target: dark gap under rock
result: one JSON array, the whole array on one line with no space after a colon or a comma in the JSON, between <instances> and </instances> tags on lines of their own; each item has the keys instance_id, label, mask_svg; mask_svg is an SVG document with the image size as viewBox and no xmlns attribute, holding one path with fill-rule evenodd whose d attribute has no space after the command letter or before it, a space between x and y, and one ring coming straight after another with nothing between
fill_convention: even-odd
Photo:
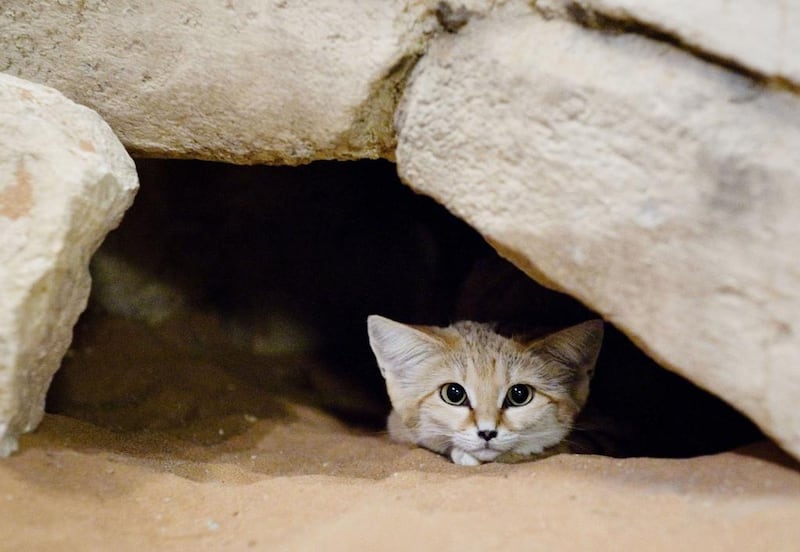
<instances>
[{"instance_id":1,"label":"dark gap under rock","mask_svg":"<svg viewBox=\"0 0 800 552\"><path fill-rule=\"evenodd\" d=\"M597 316L572 298L541 287L498 256L474 230L428 198L417 195L399 182L393 164L376 161L316 163L300 167L245 167L194 161L138 160L142 189L119 229L111 234L92 262L94 284L90 305L77 327L73 347L54 380L48 400L48 412L68 415L121 431L164 430L200 443L215 443L244 432L255 419L287 420L290 416L286 401L327 410L360 430L380 430L390 405L368 344L365 320L372 312L410 323L445 325L458 317L556 329ZM587 411L603 413L604 430L596 440L614 442L606 451L617 455L681 457L726 450L761 437L755 427L723 402L657 365L609 324Z\"/></svg>"}]
</instances>

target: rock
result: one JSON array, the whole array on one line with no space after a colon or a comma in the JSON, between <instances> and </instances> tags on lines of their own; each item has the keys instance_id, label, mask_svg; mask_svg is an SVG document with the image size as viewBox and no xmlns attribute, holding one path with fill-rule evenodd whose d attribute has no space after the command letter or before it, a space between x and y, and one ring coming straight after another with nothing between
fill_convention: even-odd
<instances>
[{"instance_id":1,"label":"rock","mask_svg":"<svg viewBox=\"0 0 800 552\"><path fill-rule=\"evenodd\" d=\"M414 70L397 117L399 173L410 186L434 197L481 232L498 250L533 277L579 297L620 327L658 361L735 405L789 452L800 458L800 370L800 221L800 99L696 58L672 46L638 36L592 31L559 19L548 20L510 6L468 25L457 35L440 35Z\"/></svg>"},{"instance_id":2,"label":"rock","mask_svg":"<svg viewBox=\"0 0 800 552\"><path fill-rule=\"evenodd\" d=\"M153 156L209 159L239 163L297 164L323 158L371 158L393 155L394 137L391 122L402 81L424 46L424 35L434 29L437 21L424 2L343 1L247 1L97 2L66 3L54 0L32 3L27 0L5 0L0 13L0 70L57 88L72 99L98 110L133 153Z\"/></svg>"},{"instance_id":3,"label":"rock","mask_svg":"<svg viewBox=\"0 0 800 552\"><path fill-rule=\"evenodd\" d=\"M300 164L319 159L393 158L395 141L392 119L408 71L424 51L429 36L446 28L454 30L474 15L489 10L496 0L465 0L449 3L436 0L299 0L178 0L170 2L83 2L4 0L0 8L0 70L57 88L71 99L95 109L111 126L132 154L151 157L204 159L243 164Z\"/></svg>"},{"instance_id":4,"label":"rock","mask_svg":"<svg viewBox=\"0 0 800 552\"><path fill-rule=\"evenodd\" d=\"M0 8L0 70L59 89L71 99L97 110L111 125L129 150L139 155L178 158L197 158L239 163L300 164L316 159L393 158L395 141L391 120L408 71L424 51L430 37L443 31L456 33L503 1L477 0L442 2L435 0L397 0L392 2L252 0L204 1L181 0L153 5L136 0L123 3L5 0ZM717 0L703 2L659 0L539 0L531 3L544 12L592 13L668 35L696 50L800 87L800 33L791 32L800 25L800 0L779 3L744 0L733 3Z\"/></svg>"},{"instance_id":5,"label":"rock","mask_svg":"<svg viewBox=\"0 0 800 552\"><path fill-rule=\"evenodd\" d=\"M0 251L0 418L0 457L15 450L19 434L34 428L43 416L45 392L70 342L73 326L86 304L90 285L88 261L108 231L117 225L124 211L132 201L138 185L134 164L108 126L91 110L73 103L54 90L0 73L0 236L4 237Z\"/></svg>"},{"instance_id":6,"label":"rock","mask_svg":"<svg viewBox=\"0 0 800 552\"><path fill-rule=\"evenodd\" d=\"M758 75L789 81L794 86L800 86L800 58L796 55L800 48L800 34L796 31L800 26L800 0L790 0L765 2L761 0L740 0L733 2L722 0L706 0L702 2L686 0L541 0L536 5L546 13L554 12L596 25L616 27L636 26L648 33L664 33L682 44L726 62L738 65Z\"/></svg>"},{"instance_id":7,"label":"rock","mask_svg":"<svg viewBox=\"0 0 800 552\"><path fill-rule=\"evenodd\" d=\"M623 328L659 361L733 403L794 454L800 454L800 418L793 407L800 392L800 377L790 371L798 359L798 169L799 136L797 36L797 0L780 3L704 3L621 0L464 1L400 0L393 2L179 0L161 4L6 0L0 9L0 70L54 86L102 113L132 152L142 155L212 159L231 162L297 164L324 158L394 157L393 113L410 70L424 54L397 118L399 168L409 185L438 199L468 221L529 274L581 298ZM14 119L21 130L9 134L4 169L2 224L19 228L0 255L25 267L25 278L2 266L0 289L11 289L0 325L0 358L14 358L12 366L55 366L77 309L61 308L85 291L84 261L129 200L135 177L109 177L123 190L84 192L103 179L84 178L70 157L112 156L122 165L123 154L78 141L77 150L59 151L38 141L47 155L21 155L37 126ZM34 415L15 414L9 436L33 424L51 371L31 369L30 385L19 383L20 372L2 367L0 404L30 404ZM65 163L69 170L56 169L59 183L81 183L63 204L65 223L46 213L38 189L49 184L40 175ZM146 318L167 316L160 303L170 289L150 289L135 275L123 288L142 292L153 308L139 313ZM71 227L88 212L87 200L107 216L105 230ZM634 30L633 35L595 31L564 20L544 21L534 12L563 14L586 25ZM49 245L51 261L27 264L21 250ZM33 365L34 343L45 337L53 342ZM41 313L57 311L63 322L31 323ZM32 281L49 294L25 295ZM77 199L80 193L105 194L102 200ZM25 221L35 239L21 239ZM33 102L15 97L11 107Z\"/></svg>"}]
</instances>

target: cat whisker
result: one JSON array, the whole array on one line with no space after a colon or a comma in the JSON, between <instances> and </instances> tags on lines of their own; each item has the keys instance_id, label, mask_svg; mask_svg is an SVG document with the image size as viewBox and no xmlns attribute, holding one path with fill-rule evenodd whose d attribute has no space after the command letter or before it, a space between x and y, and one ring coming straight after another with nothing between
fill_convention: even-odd
<instances>
[{"instance_id":1,"label":"cat whisker","mask_svg":"<svg viewBox=\"0 0 800 552\"><path fill-rule=\"evenodd\" d=\"M581 324L535 340L519 340L499 334L494 325L467 321L457 322L447 327L410 326L375 315L368 318L369 338L394 407L388 421L389 434L393 439L418 445L451 457L454 462L465 465L493 461L501 454L509 452L524 455L538 454L551 449L573 430L573 419L586 400L591 373L602 339L602 324L598 321Z\"/></svg>"}]
</instances>

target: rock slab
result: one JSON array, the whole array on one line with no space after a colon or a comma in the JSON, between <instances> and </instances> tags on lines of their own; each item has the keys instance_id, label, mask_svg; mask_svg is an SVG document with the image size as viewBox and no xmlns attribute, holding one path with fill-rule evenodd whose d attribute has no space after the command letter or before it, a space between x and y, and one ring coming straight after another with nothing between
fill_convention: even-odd
<instances>
[{"instance_id":1,"label":"rock slab","mask_svg":"<svg viewBox=\"0 0 800 552\"><path fill-rule=\"evenodd\" d=\"M800 373L796 368L800 360L800 225L800 99L698 59L673 46L634 35L596 32L559 19L546 20L528 11L509 7L468 25L456 36L441 35L415 69L397 117L399 172L408 185L435 198L479 230L497 249L533 277L574 294L621 327L658 361L735 405L792 454L800 458Z\"/></svg>"},{"instance_id":2,"label":"rock slab","mask_svg":"<svg viewBox=\"0 0 800 552\"><path fill-rule=\"evenodd\" d=\"M706 0L699 2L692 0L539 0L535 5L545 13L557 13L601 25L604 17L611 26L636 26L644 32L662 33L696 52L711 56L724 63L736 65L763 77L785 81L795 88L800 86L800 33L796 32L800 24L800 0L738 0L734 2L723 0Z\"/></svg>"},{"instance_id":3,"label":"rock slab","mask_svg":"<svg viewBox=\"0 0 800 552\"><path fill-rule=\"evenodd\" d=\"M423 37L436 23L425 1L342 0L253 0L152 2L140 0L113 2L90 0L83 2L4 0L0 9L0 70L56 88L72 99L96 110L112 127L129 150L140 155L217 160L245 164L297 164L319 159L373 158L393 155L394 139L391 121L403 78L424 46Z\"/></svg>"},{"instance_id":4,"label":"rock slab","mask_svg":"<svg viewBox=\"0 0 800 552\"><path fill-rule=\"evenodd\" d=\"M0 73L0 235L3 243L0 249L0 425L0 456L6 456L16 449L18 435L34 428L41 420L47 388L71 340L73 326L86 304L90 288L89 259L109 230L115 227L132 201L138 186L135 165L111 130L96 113L67 99L57 91Z\"/></svg>"}]
</instances>

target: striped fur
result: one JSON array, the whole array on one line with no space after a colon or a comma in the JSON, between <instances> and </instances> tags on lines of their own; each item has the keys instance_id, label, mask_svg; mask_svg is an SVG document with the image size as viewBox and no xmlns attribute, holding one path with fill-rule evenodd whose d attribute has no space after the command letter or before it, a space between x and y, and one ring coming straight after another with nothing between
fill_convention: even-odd
<instances>
[{"instance_id":1,"label":"striped fur","mask_svg":"<svg viewBox=\"0 0 800 552\"><path fill-rule=\"evenodd\" d=\"M414 444L450 457L455 463L465 465L546 454L564 440L588 397L589 385L602 340L603 324L598 320L589 321L546 336L530 340L501 336L493 325L467 321L458 322L445 328L405 325L374 314L367 319L370 343L387 386L393 409L388 421L388 430L393 439ZM510 388L515 385L527 385L534 390L531 401L521 406L511 406L506 398ZM448 383L456 383L466 391L467 400L464 405L456 406L445 402L440 391Z\"/></svg>"}]
</instances>

